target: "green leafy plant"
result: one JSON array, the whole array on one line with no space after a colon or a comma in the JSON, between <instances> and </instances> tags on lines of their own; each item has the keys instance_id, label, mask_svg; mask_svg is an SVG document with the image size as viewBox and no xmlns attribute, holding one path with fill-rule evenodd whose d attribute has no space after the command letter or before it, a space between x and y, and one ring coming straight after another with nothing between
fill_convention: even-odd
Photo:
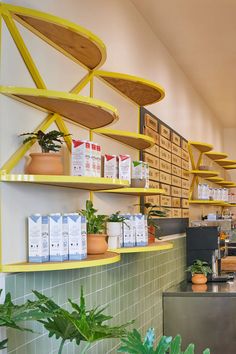
<instances>
[{"instance_id":1,"label":"green leafy plant","mask_svg":"<svg viewBox=\"0 0 236 354\"><path fill-rule=\"evenodd\" d=\"M25 328L19 325L18 323L24 321L39 320L52 315L49 311L41 312L40 306L45 303L46 299L41 299L37 301L28 301L24 304L20 305L16 305L12 302L10 292L5 297L3 304L0 304L0 327L4 327L2 326L13 328L22 331L28 331L33 332L31 329ZM8 338L0 342L0 350L5 348L8 341ZM3 290L0 289L0 296Z\"/></svg>"},{"instance_id":2,"label":"green leafy plant","mask_svg":"<svg viewBox=\"0 0 236 354\"><path fill-rule=\"evenodd\" d=\"M68 136L72 134L66 134L62 132L56 131L58 130L53 130L46 133L40 130L36 131L38 132L24 133L19 135L21 136L25 136L30 135L22 141L25 144L31 141L37 141L40 146L43 153L47 153L51 151L55 152L59 151L63 143L62 137L63 138Z\"/></svg>"},{"instance_id":3,"label":"green leafy plant","mask_svg":"<svg viewBox=\"0 0 236 354\"><path fill-rule=\"evenodd\" d=\"M205 274L203 275L207 276L207 274L211 274L212 273L212 269L209 266L207 262L196 259L193 264L189 266L186 270L187 272L191 272L192 276L194 274Z\"/></svg>"},{"instance_id":4,"label":"green leafy plant","mask_svg":"<svg viewBox=\"0 0 236 354\"><path fill-rule=\"evenodd\" d=\"M96 215L96 214L98 210L94 208L92 201L88 200L86 202L86 209L81 209L79 213L84 216L86 217L87 225L87 233L90 234L98 234L105 233L105 229L107 217L106 215Z\"/></svg>"},{"instance_id":5,"label":"green leafy plant","mask_svg":"<svg viewBox=\"0 0 236 354\"><path fill-rule=\"evenodd\" d=\"M120 213L120 211L116 211L118 212L114 213L107 217L107 222L125 222L125 220L126 220L124 216L119 215Z\"/></svg>"},{"instance_id":6,"label":"green leafy plant","mask_svg":"<svg viewBox=\"0 0 236 354\"><path fill-rule=\"evenodd\" d=\"M158 343L156 347L154 347L155 336L153 328L149 328L143 341L141 335L135 328L132 332L128 333L127 337L121 339L123 345L118 349L118 353L119 352L134 354L166 354L164 353L173 354L194 354L194 344L190 344L185 351L181 351L181 336L177 335L172 341L172 337L162 336ZM209 349L205 349L203 354L210 354Z\"/></svg>"},{"instance_id":7,"label":"green leafy plant","mask_svg":"<svg viewBox=\"0 0 236 354\"><path fill-rule=\"evenodd\" d=\"M40 305L40 310L45 313L50 312L54 314L46 320L39 320L44 326L49 333L49 338L54 336L58 339L61 338L61 343L59 349L58 354L62 353L63 348L65 341L75 341L78 346L83 341L88 342L81 353L85 353L93 342L108 338L120 338L125 336L127 332L126 327L132 322L119 326L109 326L103 323L104 322L112 318L112 316L105 315L104 312L105 308L96 307L89 310L86 309L85 300L83 294L83 288L81 287L80 303L79 305L73 302L69 299L68 300L72 308L72 312L67 311L59 306L52 300L36 291L33 292L39 300L45 301L44 305Z\"/></svg>"},{"instance_id":8,"label":"green leafy plant","mask_svg":"<svg viewBox=\"0 0 236 354\"><path fill-rule=\"evenodd\" d=\"M159 206L151 203L145 203L144 206L146 210L147 220L148 226L152 226L154 229L154 230L153 234L149 228L149 232L157 238L159 237L158 232L160 229L159 225L156 224L154 219L157 217L167 217L167 215L168 209L160 210L158 210Z\"/></svg>"}]
</instances>

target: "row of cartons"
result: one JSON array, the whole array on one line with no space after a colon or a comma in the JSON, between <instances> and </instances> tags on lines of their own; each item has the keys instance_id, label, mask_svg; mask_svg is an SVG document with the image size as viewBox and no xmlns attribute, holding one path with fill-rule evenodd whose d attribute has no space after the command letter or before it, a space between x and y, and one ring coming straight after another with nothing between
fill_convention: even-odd
<instances>
[{"instance_id":1,"label":"row of cartons","mask_svg":"<svg viewBox=\"0 0 236 354\"><path fill-rule=\"evenodd\" d=\"M122 232L120 242L120 247L124 247L147 246L148 244L148 231L147 216L140 213L136 214L126 214L122 215L125 219L124 223L123 221L123 225Z\"/></svg>"}]
</instances>

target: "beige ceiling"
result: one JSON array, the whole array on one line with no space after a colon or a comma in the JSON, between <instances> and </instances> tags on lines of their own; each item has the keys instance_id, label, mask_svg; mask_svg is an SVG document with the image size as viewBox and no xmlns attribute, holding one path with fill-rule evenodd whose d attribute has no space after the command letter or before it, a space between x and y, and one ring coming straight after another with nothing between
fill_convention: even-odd
<instances>
[{"instance_id":1,"label":"beige ceiling","mask_svg":"<svg viewBox=\"0 0 236 354\"><path fill-rule=\"evenodd\" d=\"M224 127L236 127L236 0L131 0L136 7L150 25L155 33L168 49L171 54L192 82L196 89L202 96L210 108L217 116L221 121Z\"/></svg>"}]
</instances>

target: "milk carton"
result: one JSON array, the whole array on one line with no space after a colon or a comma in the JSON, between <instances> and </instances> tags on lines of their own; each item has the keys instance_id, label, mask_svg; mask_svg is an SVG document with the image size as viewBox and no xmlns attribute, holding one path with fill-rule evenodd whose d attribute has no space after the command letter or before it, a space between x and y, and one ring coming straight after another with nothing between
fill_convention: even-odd
<instances>
[{"instance_id":1,"label":"milk carton","mask_svg":"<svg viewBox=\"0 0 236 354\"><path fill-rule=\"evenodd\" d=\"M143 177L141 178L144 178L146 182L145 187L145 188L149 188L149 164L146 162L142 162L142 173Z\"/></svg>"},{"instance_id":2,"label":"milk carton","mask_svg":"<svg viewBox=\"0 0 236 354\"><path fill-rule=\"evenodd\" d=\"M96 161L97 159L96 167L97 165L96 170L96 175L97 177L101 177L101 157L102 159L101 152L101 146L97 144L96 145L97 150Z\"/></svg>"},{"instance_id":3,"label":"milk carton","mask_svg":"<svg viewBox=\"0 0 236 354\"><path fill-rule=\"evenodd\" d=\"M143 176L143 161L132 161L132 166L131 173L132 179L141 179L145 178Z\"/></svg>"},{"instance_id":4,"label":"milk carton","mask_svg":"<svg viewBox=\"0 0 236 354\"><path fill-rule=\"evenodd\" d=\"M134 219L135 238L135 245L138 246L145 246L148 244L146 236L145 223L145 217L143 214L139 213L140 214L135 214L133 215Z\"/></svg>"},{"instance_id":5,"label":"milk carton","mask_svg":"<svg viewBox=\"0 0 236 354\"><path fill-rule=\"evenodd\" d=\"M90 176L92 176L96 177L97 175L97 159L98 161L97 156L97 144L96 144L93 142L91 142L90 145L90 151L91 165L91 169Z\"/></svg>"},{"instance_id":6,"label":"milk carton","mask_svg":"<svg viewBox=\"0 0 236 354\"><path fill-rule=\"evenodd\" d=\"M68 221L69 239L69 260L80 260L86 258L87 254L87 250L86 235L84 231L86 230L86 224L84 216L83 219L83 223L82 221L82 217L77 213L70 213L72 214L67 214ZM85 228L84 226L85 223Z\"/></svg>"},{"instance_id":7,"label":"milk carton","mask_svg":"<svg viewBox=\"0 0 236 354\"><path fill-rule=\"evenodd\" d=\"M69 254L68 256L69 250L69 236L68 219L67 214L64 214L62 217L62 229L64 252L63 259L64 261L68 260Z\"/></svg>"},{"instance_id":8,"label":"milk carton","mask_svg":"<svg viewBox=\"0 0 236 354\"><path fill-rule=\"evenodd\" d=\"M117 178L117 167L118 169L117 160L117 156L115 155L111 155L105 154L104 157L104 177L107 178Z\"/></svg>"},{"instance_id":9,"label":"milk carton","mask_svg":"<svg viewBox=\"0 0 236 354\"><path fill-rule=\"evenodd\" d=\"M50 261L54 262L63 261L64 259L64 242L62 230L62 216L58 213L54 213L56 214L50 214L49 217L49 231L50 251Z\"/></svg>"},{"instance_id":10,"label":"milk carton","mask_svg":"<svg viewBox=\"0 0 236 354\"><path fill-rule=\"evenodd\" d=\"M119 179L128 180L130 184L131 180L131 159L130 155L119 155L118 159L118 163Z\"/></svg>"},{"instance_id":11,"label":"milk carton","mask_svg":"<svg viewBox=\"0 0 236 354\"><path fill-rule=\"evenodd\" d=\"M91 172L91 157L90 146L91 148L90 142L89 142L85 140L74 140L73 138L72 142L71 163L71 175L76 176L89 176Z\"/></svg>"},{"instance_id":12,"label":"milk carton","mask_svg":"<svg viewBox=\"0 0 236 354\"><path fill-rule=\"evenodd\" d=\"M126 218L123 225L123 247L134 247L135 245L135 235L134 222L133 215L128 214L122 215Z\"/></svg>"},{"instance_id":13,"label":"milk carton","mask_svg":"<svg viewBox=\"0 0 236 354\"><path fill-rule=\"evenodd\" d=\"M42 216L39 214L34 214L28 217L28 258L29 262L40 263L49 261L49 251L48 228L48 216Z\"/></svg>"},{"instance_id":14,"label":"milk carton","mask_svg":"<svg viewBox=\"0 0 236 354\"><path fill-rule=\"evenodd\" d=\"M82 249L81 251L82 259L87 258L87 225L86 218L85 216L81 216L81 229L82 245Z\"/></svg>"}]
</instances>

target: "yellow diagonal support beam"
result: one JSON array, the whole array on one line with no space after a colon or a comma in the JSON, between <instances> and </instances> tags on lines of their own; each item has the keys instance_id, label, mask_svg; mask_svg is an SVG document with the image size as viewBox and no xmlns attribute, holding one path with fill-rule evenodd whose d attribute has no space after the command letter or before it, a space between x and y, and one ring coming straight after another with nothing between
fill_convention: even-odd
<instances>
[{"instance_id":1,"label":"yellow diagonal support beam","mask_svg":"<svg viewBox=\"0 0 236 354\"><path fill-rule=\"evenodd\" d=\"M64 121L61 116L56 114L56 117L55 122L59 130L60 131L64 133L65 135L70 134L70 133ZM68 136L64 137L64 139L70 152L71 152L71 148L72 140L71 136Z\"/></svg>"}]
</instances>

